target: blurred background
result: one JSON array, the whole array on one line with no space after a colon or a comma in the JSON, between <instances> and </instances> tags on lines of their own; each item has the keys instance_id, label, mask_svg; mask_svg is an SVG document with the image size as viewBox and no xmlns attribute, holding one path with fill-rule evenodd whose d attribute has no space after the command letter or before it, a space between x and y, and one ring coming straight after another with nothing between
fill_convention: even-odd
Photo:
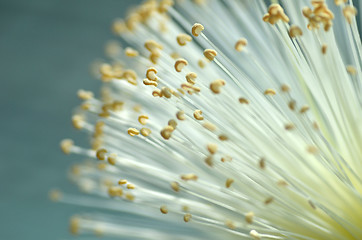
<instances>
[{"instance_id":1,"label":"blurred background","mask_svg":"<svg viewBox=\"0 0 362 240\"><path fill-rule=\"evenodd\" d=\"M141 0L30 0L0 0L0 68L1 72L0 101L1 122L0 127L0 152L1 156L0 179L0 239L73 239L68 232L69 217L82 210L78 206L65 205L48 201L48 191L53 188L68 189L72 187L66 178L66 170L77 156L64 156L59 148L59 141L64 138L72 138L77 142L86 143L86 137L73 129L70 121L72 110L79 102L76 96L77 89L83 88L97 93L100 83L89 75L89 66L95 60L104 57L103 45L109 40L118 38L111 34L110 27L113 19L124 16L130 6L138 4Z\"/></svg>"}]
</instances>

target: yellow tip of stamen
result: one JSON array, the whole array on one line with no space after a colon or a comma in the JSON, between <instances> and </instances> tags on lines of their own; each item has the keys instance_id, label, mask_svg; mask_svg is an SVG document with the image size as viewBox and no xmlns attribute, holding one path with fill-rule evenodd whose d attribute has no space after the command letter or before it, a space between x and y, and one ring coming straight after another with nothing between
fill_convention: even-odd
<instances>
[{"instance_id":1,"label":"yellow tip of stamen","mask_svg":"<svg viewBox=\"0 0 362 240\"><path fill-rule=\"evenodd\" d=\"M174 67L177 72L181 72L184 67L188 65L188 64L187 60L183 59L180 59L176 60L176 61L174 65Z\"/></svg>"},{"instance_id":2,"label":"yellow tip of stamen","mask_svg":"<svg viewBox=\"0 0 362 240\"><path fill-rule=\"evenodd\" d=\"M193 36L198 37L200 33L204 30L204 26L203 25L199 23L195 23L192 28L192 34Z\"/></svg>"},{"instance_id":3,"label":"yellow tip of stamen","mask_svg":"<svg viewBox=\"0 0 362 240\"><path fill-rule=\"evenodd\" d=\"M74 144L73 140L69 139L65 139L61 141L60 143L61 151L62 149L63 153L68 154L70 154L71 150L71 148L72 148Z\"/></svg>"},{"instance_id":4,"label":"yellow tip of stamen","mask_svg":"<svg viewBox=\"0 0 362 240\"><path fill-rule=\"evenodd\" d=\"M107 151L106 149L99 149L98 151L97 149L96 156L99 161L100 160L105 160Z\"/></svg>"},{"instance_id":5,"label":"yellow tip of stamen","mask_svg":"<svg viewBox=\"0 0 362 240\"><path fill-rule=\"evenodd\" d=\"M217 56L217 52L213 49L205 49L204 51L204 55L209 61L213 61L216 56Z\"/></svg>"},{"instance_id":6,"label":"yellow tip of stamen","mask_svg":"<svg viewBox=\"0 0 362 240\"><path fill-rule=\"evenodd\" d=\"M236 42L234 47L236 51L241 52L246 46L248 42L247 41L245 38L242 38L240 39Z\"/></svg>"}]
</instances>

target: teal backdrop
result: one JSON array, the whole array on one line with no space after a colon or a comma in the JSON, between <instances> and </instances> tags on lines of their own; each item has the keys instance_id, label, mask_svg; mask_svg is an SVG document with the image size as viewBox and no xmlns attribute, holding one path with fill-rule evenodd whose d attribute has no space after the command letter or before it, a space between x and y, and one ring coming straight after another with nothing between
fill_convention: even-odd
<instances>
[{"instance_id":1,"label":"teal backdrop","mask_svg":"<svg viewBox=\"0 0 362 240\"><path fill-rule=\"evenodd\" d=\"M95 60L104 56L103 46L109 39L118 39L110 33L110 25L114 18L123 16L128 8L139 3L141 1L129 0L0 0L0 144L0 239L8 240L19 239L35 240L46 239L74 239L68 232L68 219L73 213L88 211L79 207L54 203L48 200L47 194L49 189L56 187L70 191L75 191L66 178L66 170L77 157L73 156L64 156L59 149L59 140L69 137L85 144L86 140L85 136L74 130L70 121L72 110L79 102L76 96L76 91L81 88L97 91L100 83L89 75L89 65Z\"/></svg>"}]
</instances>

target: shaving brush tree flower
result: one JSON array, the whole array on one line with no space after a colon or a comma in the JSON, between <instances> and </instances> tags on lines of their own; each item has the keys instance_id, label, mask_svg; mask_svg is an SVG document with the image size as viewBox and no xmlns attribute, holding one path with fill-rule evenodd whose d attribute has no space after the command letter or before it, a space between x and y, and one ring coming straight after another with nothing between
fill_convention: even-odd
<instances>
[{"instance_id":1,"label":"shaving brush tree flower","mask_svg":"<svg viewBox=\"0 0 362 240\"><path fill-rule=\"evenodd\" d=\"M357 12L351 0L291 0L271 1L253 0L151 1L144 3L130 13L126 20L116 20L111 29L128 44L124 49L113 45L107 48L112 60L99 66L99 77L104 81L99 99L90 92L81 89L77 94L83 101L72 118L74 127L90 134L91 147L80 147L68 139L61 141L61 148L67 154L78 154L86 158L86 162L73 165L69 177L85 194L77 196L53 191L50 196L55 200L97 208L97 213L81 214L71 218L71 231L78 234L89 233L114 236L123 239L238 239L362 240L362 106L361 43L355 16Z\"/></svg>"}]
</instances>

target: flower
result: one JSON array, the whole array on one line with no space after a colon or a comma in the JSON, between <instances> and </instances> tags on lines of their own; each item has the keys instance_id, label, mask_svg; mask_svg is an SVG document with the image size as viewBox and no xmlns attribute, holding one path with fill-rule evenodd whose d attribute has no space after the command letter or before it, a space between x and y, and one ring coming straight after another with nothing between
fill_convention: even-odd
<instances>
[{"instance_id":1,"label":"flower","mask_svg":"<svg viewBox=\"0 0 362 240\"><path fill-rule=\"evenodd\" d=\"M316 0L284 1L267 6L263 0L228 1L210 0L189 1L151 0L134 10L125 21L116 20L112 28L128 45L125 49L113 45L108 48L113 63L100 65L99 71L103 84L101 98L97 100L91 92L81 90L77 93L83 102L72 118L74 127L88 133L91 138L91 149L76 146L71 140L61 141L63 152L84 155L89 161L73 166L70 177L89 197L78 196L52 191L52 199L103 209L104 213L88 213L71 218L71 231L75 233L84 232L117 236L123 239L311 239L315 240L338 239L362 239L362 117L361 44L355 17L357 12L351 0Z\"/></svg>"}]
</instances>

